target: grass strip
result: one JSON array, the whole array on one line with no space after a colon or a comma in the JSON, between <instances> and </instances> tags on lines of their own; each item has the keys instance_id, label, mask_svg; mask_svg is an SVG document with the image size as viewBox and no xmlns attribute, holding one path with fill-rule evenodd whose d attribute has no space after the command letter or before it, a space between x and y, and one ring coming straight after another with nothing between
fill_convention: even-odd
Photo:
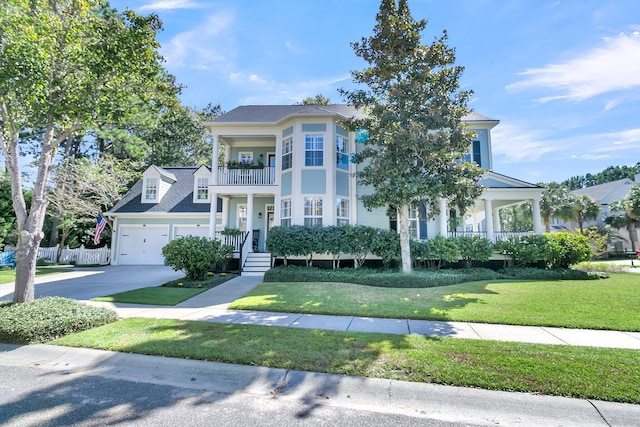
<instances>
[{"instance_id":1,"label":"grass strip","mask_svg":"<svg viewBox=\"0 0 640 427\"><path fill-rule=\"evenodd\" d=\"M640 331L640 294L638 290L639 276L634 274L612 274L608 279L587 281L579 280L518 281L490 280L471 282L440 287L418 288L385 288L350 283L314 282L263 283L230 305L229 309L241 309L286 312L432 320L461 321L523 325L554 326L559 327Z\"/></svg>"},{"instance_id":2,"label":"grass strip","mask_svg":"<svg viewBox=\"0 0 640 427\"><path fill-rule=\"evenodd\" d=\"M213 275L200 280L189 279L185 278L171 281L159 286L147 287L100 297L93 298L92 300L97 301L120 303L145 304L154 305L173 306L205 291L221 284L237 276L234 274L222 274L217 276Z\"/></svg>"},{"instance_id":3,"label":"grass strip","mask_svg":"<svg viewBox=\"0 0 640 427\"><path fill-rule=\"evenodd\" d=\"M73 271L73 268L68 267L64 267L54 266L56 267L48 266L37 266L36 269L36 277L47 275ZM9 267L0 267L0 284L15 282L15 269L13 270Z\"/></svg>"},{"instance_id":4,"label":"grass strip","mask_svg":"<svg viewBox=\"0 0 640 427\"><path fill-rule=\"evenodd\" d=\"M98 301L118 303L144 304L166 306L174 306L179 303L186 300L207 290L206 288L182 288L162 287L157 286L153 287L146 287L105 296L92 298L93 301Z\"/></svg>"},{"instance_id":5,"label":"grass strip","mask_svg":"<svg viewBox=\"0 0 640 427\"><path fill-rule=\"evenodd\" d=\"M416 335L397 335L313 330L249 325L232 325L168 319L129 318L94 329L61 338L51 344L146 354L319 372L483 388L632 403L640 404L640 352L629 350L528 344L446 338L432 338Z\"/></svg>"}]
</instances>

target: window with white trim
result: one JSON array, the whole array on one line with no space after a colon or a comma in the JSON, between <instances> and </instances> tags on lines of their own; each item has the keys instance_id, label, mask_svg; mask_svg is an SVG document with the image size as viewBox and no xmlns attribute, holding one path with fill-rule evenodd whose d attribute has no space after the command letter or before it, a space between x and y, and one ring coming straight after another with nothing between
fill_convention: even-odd
<instances>
[{"instance_id":1,"label":"window with white trim","mask_svg":"<svg viewBox=\"0 0 640 427\"><path fill-rule=\"evenodd\" d=\"M208 200L209 196L209 179L205 177L198 177L197 180L196 196L197 200L201 201L205 201Z\"/></svg>"},{"instance_id":2,"label":"window with white trim","mask_svg":"<svg viewBox=\"0 0 640 427\"><path fill-rule=\"evenodd\" d=\"M337 198L336 203L336 210L337 226L349 224L349 200L344 198Z\"/></svg>"},{"instance_id":3,"label":"window with white trim","mask_svg":"<svg viewBox=\"0 0 640 427\"><path fill-rule=\"evenodd\" d=\"M418 206L410 205L409 208L409 213L408 217L409 229L410 239L419 239L419 213Z\"/></svg>"},{"instance_id":4,"label":"window with white trim","mask_svg":"<svg viewBox=\"0 0 640 427\"><path fill-rule=\"evenodd\" d=\"M348 168L349 162L348 143L348 139L342 136L338 135L336 138L336 168L347 170Z\"/></svg>"},{"instance_id":5,"label":"window with white trim","mask_svg":"<svg viewBox=\"0 0 640 427\"><path fill-rule=\"evenodd\" d=\"M292 137L288 137L282 140L282 170L286 170L292 168L292 153L293 141Z\"/></svg>"},{"instance_id":6,"label":"window with white trim","mask_svg":"<svg viewBox=\"0 0 640 427\"><path fill-rule=\"evenodd\" d=\"M292 213L291 204L291 199L282 199L281 202L281 209L280 216L281 226L291 226L291 211Z\"/></svg>"},{"instance_id":7,"label":"window with white trim","mask_svg":"<svg viewBox=\"0 0 640 427\"><path fill-rule=\"evenodd\" d=\"M145 200L150 201L152 201L157 200L158 192L158 179L156 178L147 178L146 180L145 191Z\"/></svg>"},{"instance_id":8,"label":"window with white trim","mask_svg":"<svg viewBox=\"0 0 640 427\"><path fill-rule=\"evenodd\" d=\"M251 164L253 160L253 153L251 152L240 152L239 155L239 162L245 164Z\"/></svg>"},{"instance_id":9,"label":"window with white trim","mask_svg":"<svg viewBox=\"0 0 640 427\"><path fill-rule=\"evenodd\" d=\"M304 197L304 225L309 226L322 225L323 207L323 202L322 198L318 197Z\"/></svg>"},{"instance_id":10,"label":"window with white trim","mask_svg":"<svg viewBox=\"0 0 640 427\"><path fill-rule=\"evenodd\" d=\"M305 137L305 166L323 166L324 135L318 134L307 134Z\"/></svg>"}]
</instances>

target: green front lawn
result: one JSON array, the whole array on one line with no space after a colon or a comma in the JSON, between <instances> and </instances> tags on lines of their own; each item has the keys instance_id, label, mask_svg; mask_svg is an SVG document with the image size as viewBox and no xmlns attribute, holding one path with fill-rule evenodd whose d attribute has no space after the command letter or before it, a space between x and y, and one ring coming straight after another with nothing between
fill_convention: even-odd
<instances>
[{"instance_id":1,"label":"green front lawn","mask_svg":"<svg viewBox=\"0 0 640 427\"><path fill-rule=\"evenodd\" d=\"M457 321L602 329L630 331L640 331L640 275L631 274L611 274L611 278L600 280L508 281L498 280L471 282L440 287L404 289L398 288L385 288L347 283L320 282L264 283L231 304L230 309L245 309L269 311L378 317Z\"/></svg>"},{"instance_id":2,"label":"green front lawn","mask_svg":"<svg viewBox=\"0 0 640 427\"><path fill-rule=\"evenodd\" d=\"M475 387L496 390L518 391L640 404L640 358L638 351L613 349L527 344L488 341L365 333L327 331L247 325L233 325L165 319L151 319L129 318L94 329L61 338L52 344L175 357L290 369Z\"/></svg>"},{"instance_id":3,"label":"green front lawn","mask_svg":"<svg viewBox=\"0 0 640 427\"><path fill-rule=\"evenodd\" d=\"M184 278L168 282L160 286L146 287L114 294L106 296L94 298L91 300L107 302L173 306L192 297L223 283L237 276L237 275L224 273L222 274L208 276L201 280L197 280Z\"/></svg>"},{"instance_id":4,"label":"green front lawn","mask_svg":"<svg viewBox=\"0 0 640 427\"><path fill-rule=\"evenodd\" d=\"M118 303L142 304L168 306L173 306L205 291L207 288L175 288L154 286L156 287L149 287L132 290L101 297L92 298L93 301L98 301Z\"/></svg>"},{"instance_id":5,"label":"green front lawn","mask_svg":"<svg viewBox=\"0 0 640 427\"><path fill-rule=\"evenodd\" d=\"M58 273L72 271L69 267L51 266L37 266L36 269L36 277L51 274L56 274ZM6 283L10 283L15 281L15 270L13 270L9 267L0 267L0 284Z\"/></svg>"}]
</instances>

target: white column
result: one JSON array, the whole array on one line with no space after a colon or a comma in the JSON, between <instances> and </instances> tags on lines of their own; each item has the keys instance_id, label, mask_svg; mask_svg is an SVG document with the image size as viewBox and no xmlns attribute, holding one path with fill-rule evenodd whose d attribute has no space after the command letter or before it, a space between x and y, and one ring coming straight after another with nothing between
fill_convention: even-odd
<instances>
[{"instance_id":1,"label":"white column","mask_svg":"<svg viewBox=\"0 0 640 427\"><path fill-rule=\"evenodd\" d=\"M439 226L440 228L439 235L447 237L447 202L445 198L440 198L438 202L439 206Z\"/></svg>"},{"instance_id":2,"label":"white column","mask_svg":"<svg viewBox=\"0 0 640 427\"><path fill-rule=\"evenodd\" d=\"M249 251L253 253L253 247L252 243L253 235L253 219L254 199L254 195L251 193L247 195L247 221L246 225L249 235L247 244L249 244Z\"/></svg>"},{"instance_id":3,"label":"white column","mask_svg":"<svg viewBox=\"0 0 640 427\"><path fill-rule=\"evenodd\" d=\"M485 208L485 214L486 234L486 238L491 241L495 240L494 239L494 230L492 202L489 198L484 200Z\"/></svg>"},{"instance_id":4,"label":"white column","mask_svg":"<svg viewBox=\"0 0 640 427\"><path fill-rule=\"evenodd\" d=\"M218 169L219 165L218 161L219 143L219 136L216 134L213 135L212 162L212 174L211 185L218 185Z\"/></svg>"},{"instance_id":5,"label":"white column","mask_svg":"<svg viewBox=\"0 0 640 427\"><path fill-rule=\"evenodd\" d=\"M534 232L538 235L542 234L542 229L543 231L542 225L540 207L540 199L532 199L532 216Z\"/></svg>"},{"instance_id":6,"label":"white column","mask_svg":"<svg viewBox=\"0 0 640 427\"><path fill-rule=\"evenodd\" d=\"M221 224L223 228L231 226L229 224L229 201L230 201L229 197L222 197L222 201Z\"/></svg>"},{"instance_id":7,"label":"white column","mask_svg":"<svg viewBox=\"0 0 640 427\"><path fill-rule=\"evenodd\" d=\"M501 225L499 214L499 209L494 209L493 216L494 221L493 222L494 228L494 232L502 232Z\"/></svg>"},{"instance_id":8,"label":"white column","mask_svg":"<svg viewBox=\"0 0 640 427\"><path fill-rule=\"evenodd\" d=\"M209 239L215 239L216 226L217 218L217 193L210 191L210 195L211 199L210 206L209 230ZM210 186L210 190L215 187Z\"/></svg>"}]
</instances>

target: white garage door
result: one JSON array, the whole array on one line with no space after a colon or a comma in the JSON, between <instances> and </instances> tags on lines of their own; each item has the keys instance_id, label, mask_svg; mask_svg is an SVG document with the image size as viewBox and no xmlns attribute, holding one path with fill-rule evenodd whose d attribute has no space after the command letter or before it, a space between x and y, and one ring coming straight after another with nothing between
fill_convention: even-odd
<instances>
[{"instance_id":1,"label":"white garage door","mask_svg":"<svg viewBox=\"0 0 640 427\"><path fill-rule=\"evenodd\" d=\"M164 258L162 254L162 247L168 243L168 226L158 226L132 227L122 226L120 234L119 256L118 263L121 265L164 265Z\"/></svg>"},{"instance_id":2,"label":"white garage door","mask_svg":"<svg viewBox=\"0 0 640 427\"><path fill-rule=\"evenodd\" d=\"M174 226L174 234L175 238L183 237L187 236L204 237L209 237L209 226Z\"/></svg>"}]
</instances>

